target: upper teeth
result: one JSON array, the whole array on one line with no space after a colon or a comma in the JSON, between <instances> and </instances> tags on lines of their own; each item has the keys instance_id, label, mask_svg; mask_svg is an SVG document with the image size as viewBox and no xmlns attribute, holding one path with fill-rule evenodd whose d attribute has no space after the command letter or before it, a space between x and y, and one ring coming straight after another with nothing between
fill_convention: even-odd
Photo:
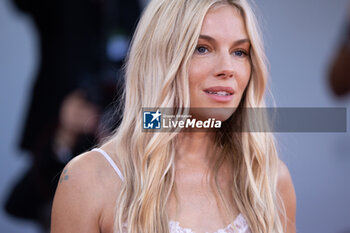
<instances>
[{"instance_id":1,"label":"upper teeth","mask_svg":"<svg viewBox=\"0 0 350 233\"><path fill-rule=\"evenodd\" d=\"M225 91L220 91L216 92L210 91L206 91L210 94L223 95L224 96L231 95L231 94Z\"/></svg>"}]
</instances>

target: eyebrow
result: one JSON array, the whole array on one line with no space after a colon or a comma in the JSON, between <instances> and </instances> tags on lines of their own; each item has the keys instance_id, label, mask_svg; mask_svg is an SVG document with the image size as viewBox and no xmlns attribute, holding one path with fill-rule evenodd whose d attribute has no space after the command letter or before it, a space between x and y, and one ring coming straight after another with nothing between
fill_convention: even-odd
<instances>
[{"instance_id":1,"label":"eyebrow","mask_svg":"<svg viewBox=\"0 0 350 233\"><path fill-rule=\"evenodd\" d=\"M202 39L207 40L215 44L216 42L217 41L213 38L207 35L201 35L200 34L199 39ZM234 42L233 45L234 46L240 45L244 43L249 43L250 45L250 40L246 38L245 39L241 39Z\"/></svg>"}]
</instances>

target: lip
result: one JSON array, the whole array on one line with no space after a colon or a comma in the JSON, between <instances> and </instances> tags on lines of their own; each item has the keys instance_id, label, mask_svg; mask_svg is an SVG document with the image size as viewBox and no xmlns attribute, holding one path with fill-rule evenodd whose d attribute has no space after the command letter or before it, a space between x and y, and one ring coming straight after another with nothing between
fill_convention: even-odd
<instances>
[{"instance_id":1,"label":"lip","mask_svg":"<svg viewBox=\"0 0 350 233\"><path fill-rule=\"evenodd\" d=\"M231 95L235 93L234 92L233 88L229 87L221 86L213 86L215 87L211 87L204 90L205 91L215 92L224 91L230 93Z\"/></svg>"},{"instance_id":2,"label":"lip","mask_svg":"<svg viewBox=\"0 0 350 233\"><path fill-rule=\"evenodd\" d=\"M216 86L208 88L207 88L203 90L205 94L211 98L212 99L218 102L224 103L226 102L230 102L233 98L235 92L234 92L233 88L229 87L221 86ZM215 94L207 93L210 92L221 92L219 91L224 91L230 94L230 95L223 96Z\"/></svg>"}]
</instances>

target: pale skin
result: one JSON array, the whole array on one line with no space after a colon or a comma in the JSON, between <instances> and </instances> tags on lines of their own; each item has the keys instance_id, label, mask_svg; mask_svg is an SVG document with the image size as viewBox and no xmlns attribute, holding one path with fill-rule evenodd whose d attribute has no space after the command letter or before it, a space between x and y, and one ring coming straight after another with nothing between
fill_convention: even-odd
<instances>
[{"instance_id":1,"label":"pale skin","mask_svg":"<svg viewBox=\"0 0 350 233\"><path fill-rule=\"evenodd\" d=\"M201 33L197 48L190 65L189 78L191 93L191 106L202 107L206 106L215 107L234 107L238 106L242 94L249 80L251 69L248 57L243 53L249 51L250 46L242 18L232 7L226 6L210 10L204 20ZM98 152L91 151L77 157L68 164L62 174L56 193L53 206L51 233L68 233L77 232L92 233L113 233L114 207L122 182L108 163ZM169 219L178 221L182 227L192 229L195 233L213 232L225 227L234 220L225 214L222 207L217 203L212 191L203 179L211 158L218 156L218 151L213 150L213 138L211 133L198 132L192 133L180 134L178 138L179 142L176 149L175 162L176 173L175 180L179 197L179 212L176 213L174 199L172 195L167 205ZM296 198L291 176L285 164L281 160L279 166L278 191L281 195L285 206L288 222L281 217L282 222L287 229L286 233L295 233ZM202 90L213 85L231 86L235 91L235 95L231 102L219 103L204 94ZM231 203L233 207L232 211L236 217L239 212L229 194L230 180L225 166L219 171L219 183L223 190L223 194ZM101 146L113 159L118 166L118 158L111 143ZM237 30L231 30L233 24Z\"/></svg>"}]
</instances>

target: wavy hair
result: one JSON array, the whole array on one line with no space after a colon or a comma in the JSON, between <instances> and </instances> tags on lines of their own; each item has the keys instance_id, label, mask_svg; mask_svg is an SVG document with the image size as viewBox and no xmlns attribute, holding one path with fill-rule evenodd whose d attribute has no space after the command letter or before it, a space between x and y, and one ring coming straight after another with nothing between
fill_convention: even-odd
<instances>
[{"instance_id":1,"label":"wavy hair","mask_svg":"<svg viewBox=\"0 0 350 233\"><path fill-rule=\"evenodd\" d=\"M156 133L142 133L142 107L176 108L177 114L185 113L184 109L190 105L188 74L189 63L195 50L204 18L208 10L218 5L226 4L236 8L243 17L251 44L250 56L252 68L251 76L238 108L230 118L223 123L223 127L217 134L216 143L222 147L222 152L214 164L212 171L217 191L227 210L230 211L230 206L223 196L217 181L218 171L225 160L230 162L233 184L230 191L238 209L247 220L252 232L259 233L284 232L278 215L281 211L277 189L278 165L279 161L273 136L269 133L256 133L248 131L250 124L267 126L265 114L253 116L242 109L247 108L265 107L264 93L267 87L268 69L261 35L254 12L246 0L152 0L141 17L132 41L125 68L125 83L123 103L125 107L121 124L109 140L114 143L118 162L125 178L117 199L114 231L133 233L168 233L169 229L166 205L170 195L175 188L175 169L174 165L175 151L175 137L180 132Z\"/></svg>"}]
</instances>

